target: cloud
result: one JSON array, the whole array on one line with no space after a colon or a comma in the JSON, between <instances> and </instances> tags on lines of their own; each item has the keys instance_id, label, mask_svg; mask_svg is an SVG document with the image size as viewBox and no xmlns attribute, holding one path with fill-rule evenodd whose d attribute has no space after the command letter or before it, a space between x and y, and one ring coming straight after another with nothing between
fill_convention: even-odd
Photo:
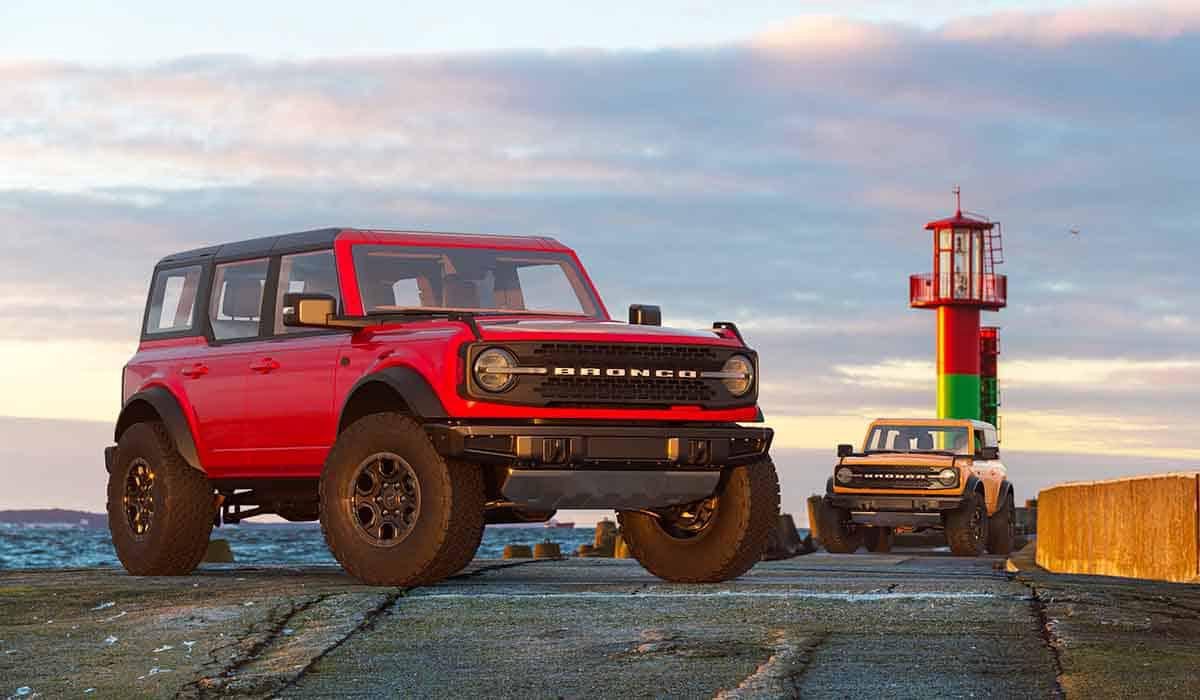
<instances>
[{"instance_id":1,"label":"cloud","mask_svg":"<svg viewBox=\"0 0 1200 700\"><path fill-rule=\"evenodd\" d=\"M1190 0L1172 0L1168 2L1129 3L1067 8L1045 12L1002 12L987 17L953 20L939 32L948 38L973 41L988 40L1020 41L1038 44L1062 45L1087 39L1112 37L1162 41L1176 38L1200 29L1200 4Z\"/></svg>"}]
</instances>

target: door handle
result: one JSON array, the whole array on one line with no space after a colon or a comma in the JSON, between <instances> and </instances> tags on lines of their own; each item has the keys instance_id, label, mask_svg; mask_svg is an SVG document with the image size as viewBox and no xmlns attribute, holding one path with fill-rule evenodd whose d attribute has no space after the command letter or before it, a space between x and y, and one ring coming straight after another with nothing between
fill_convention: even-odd
<instances>
[{"instance_id":1,"label":"door handle","mask_svg":"<svg viewBox=\"0 0 1200 700\"><path fill-rule=\"evenodd\" d=\"M251 364L250 369L258 372L267 373L280 368L280 363L268 357Z\"/></svg>"},{"instance_id":2,"label":"door handle","mask_svg":"<svg viewBox=\"0 0 1200 700\"><path fill-rule=\"evenodd\" d=\"M204 375L209 372L209 368L205 365L201 363L195 363L194 365L182 367L180 371L183 376L190 378L196 378Z\"/></svg>"}]
</instances>

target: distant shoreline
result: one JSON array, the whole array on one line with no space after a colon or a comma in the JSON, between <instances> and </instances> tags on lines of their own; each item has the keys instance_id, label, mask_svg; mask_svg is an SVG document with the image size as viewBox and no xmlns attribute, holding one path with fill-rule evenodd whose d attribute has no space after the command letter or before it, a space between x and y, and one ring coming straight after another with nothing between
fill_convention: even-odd
<instances>
[{"instance_id":1,"label":"distant shoreline","mask_svg":"<svg viewBox=\"0 0 1200 700\"><path fill-rule=\"evenodd\" d=\"M107 515L103 513L96 513L84 511L61 509L33 509L29 510L6 510L0 511L0 523L19 524L59 524L72 525L95 528L107 528Z\"/></svg>"}]
</instances>

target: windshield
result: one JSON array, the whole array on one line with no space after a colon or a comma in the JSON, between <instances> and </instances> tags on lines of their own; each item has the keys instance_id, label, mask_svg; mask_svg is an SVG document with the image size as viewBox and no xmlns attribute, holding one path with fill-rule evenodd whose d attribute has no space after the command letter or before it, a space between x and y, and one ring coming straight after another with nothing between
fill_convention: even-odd
<instances>
[{"instance_id":1,"label":"windshield","mask_svg":"<svg viewBox=\"0 0 1200 700\"><path fill-rule=\"evenodd\" d=\"M598 316L599 305L570 256L561 253L394 245L359 245L353 247L353 258L365 314L415 310L451 310L473 312L504 312Z\"/></svg>"},{"instance_id":2,"label":"windshield","mask_svg":"<svg viewBox=\"0 0 1200 700\"><path fill-rule=\"evenodd\" d=\"M958 426L934 426L893 424L876 426L872 430L867 441L866 452L896 452L909 453L932 452L949 452L966 455L973 454L973 447L970 442L967 428Z\"/></svg>"}]
</instances>

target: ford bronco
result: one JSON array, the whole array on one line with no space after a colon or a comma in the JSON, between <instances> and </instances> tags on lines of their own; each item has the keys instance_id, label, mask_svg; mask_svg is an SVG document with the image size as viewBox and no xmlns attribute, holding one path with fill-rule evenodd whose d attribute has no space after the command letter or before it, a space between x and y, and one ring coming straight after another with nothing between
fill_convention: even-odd
<instances>
[{"instance_id":1,"label":"ford bronco","mask_svg":"<svg viewBox=\"0 0 1200 700\"><path fill-rule=\"evenodd\" d=\"M997 430L988 423L970 420L904 420L880 419L870 424L861 453L854 453L852 445L839 445L839 459L816 514L818 537L831 553L852 553L865 544L870 551L889 552L896 527L916 531L942 527L954 555L975 557L985 551L1003 555L1011 552L1015 522L1015 500L1005 466L1000 462Z\"/></svg>"},{"instance_id":2,"label":"ford bronco","mask_svg":"<svg viewBox=\"0 0 1200 700\"><path fill-rule=\"evenodd\" d=\"M124 568L136 575L186 575L202 560L212 527L267 513L292 521L319 520L329 548L347 572L370 584L405 586L432 583L460 570L474 557L486 523L547 521L561 508L615 508L631 552L649 571L670 581L719 581L739 576L759 560L779 511L779 482L768 453L773 431L740 425L764 420L757 406L758 359L731 322L696 331L663 328L658 307L631 305L629 324L613 321L574 252L550 238L327 229L231 243L167 256L154 268L138 351L123 369L123 406L107 451L109 521L116 550Z\"/></svg>"}]
</instances>

